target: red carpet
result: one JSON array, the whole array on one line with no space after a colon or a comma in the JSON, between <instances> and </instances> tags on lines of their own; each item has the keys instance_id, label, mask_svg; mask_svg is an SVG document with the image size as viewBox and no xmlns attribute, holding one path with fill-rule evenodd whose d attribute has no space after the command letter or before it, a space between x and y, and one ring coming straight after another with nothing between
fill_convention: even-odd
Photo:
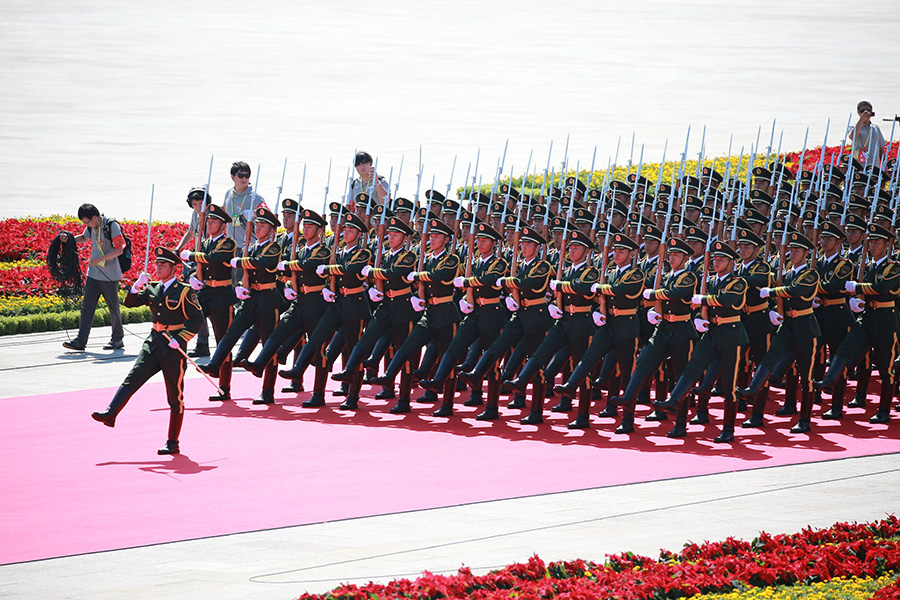
<instances>
[{"instance_id":1,"label":"red carpet","mask_svg":"<svg viewBox=\"0 0 900 600\"><path fill-rule=\"evenodd\" d=\"M769 417L766 430L738 430L734 446L712 444L718 425L689 426L689 437L676 441L664 437L672 423L643 423L648 407L638 407L637 433L631 436L615 435L612 420L593 417L593 430L567 431L568 415L550 413L544 426L520 426L520 412L502 408L503 420L488 424L473 420L479 409L458 407L454 419L432 418L432 405L414 404L413 414L395 416L386 413L391 403L364 399L360 412L337 411L340 399L331 399L324 409L302 409L299 404L310 395L278 395L276 406L252 406L260 381L240 371L235 376L235 402L216 404L205 400L211 388L204 379L189 379L181 457L158 457L155 452L165 440L168 414L162 382L147 385L122 412L114 430L92 420L89 413L107 407L113 388L1 400L10 423L0 440L0 480L5 485L0 501L0 564L209 536L474 502L703 474L900 451L896 421L890 425L871 425L865 420L875 410L849 409L843 422L814 420L813 435L789 434L790 419ZM713 421L720 417L714 400Z\"/></svg>"}]
</instances>

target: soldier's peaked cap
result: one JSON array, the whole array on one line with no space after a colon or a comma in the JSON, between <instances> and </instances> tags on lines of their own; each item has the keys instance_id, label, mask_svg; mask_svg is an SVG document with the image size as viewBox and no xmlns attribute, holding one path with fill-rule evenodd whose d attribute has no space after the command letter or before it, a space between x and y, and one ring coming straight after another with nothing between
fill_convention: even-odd
<instances>
[{"instance_id":1,"label":"soldier's peaked cap","mask_svg":"<svg viewBox=\"0 0 900 600\"><path fill-rule=\"evenodd\" d=\"M159 246L154 249L154 257L155 261L166 262L173 264L178 264L180 260L179 256L175 254L172 250Z\"/></svg>"}]
</instances>

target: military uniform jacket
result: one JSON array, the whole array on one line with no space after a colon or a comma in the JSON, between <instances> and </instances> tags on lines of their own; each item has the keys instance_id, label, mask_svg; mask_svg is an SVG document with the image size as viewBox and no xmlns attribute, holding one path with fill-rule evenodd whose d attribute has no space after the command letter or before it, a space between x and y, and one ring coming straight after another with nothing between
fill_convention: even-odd
<instances>
[{"instance_id":1,"label":"military uniform jacket","mask_svg":"<svg viewBox=\"0 0 900 600\"><path fill-rule=\"evenodd\" d=\"M535 257L532 261L521 264L515 276L503 277L498 280L498 284L507 291L519 290L519 303L524 310L534 306L543 307L546 303L546 295L552 270L551 264L547 261Z\"/></svg>"},{"instance_id":2,"label":"military uniform jacket","mask_svg":"<svg viewBox=\"0 0 900 600\"><path fill-rule=\"evenodd\" d=\"M430 254L426 255L423 265L423 271L416 279L424 284L426 306L426 316L428 320L428 326L438 328L444 327L460 321L460 313L454 298L455 289L453 285L453 280L459 272L460 260L456 254L447 252L445 248L439 255Z\"/></svg>"},{"instance_id":3,"label":"military uniform jacket","mask_svg":"<svg viewBox=\"0 0 900 600\"><path fill-rule=\"evenodd\" d=\"M283 308L285 304L284 296L276 289L277 267L281 257L281 248L275 240L254 244L249 248L248 256L239 258L236 267L243 268L249 277L251 298L248 300L256 302L260 312L264 313L269 311Z\"/></svg>"},{"instance_id":4,"label":"military uniform jacket","mask_svg":"<svg viewBox=\"0 0 900 600\"><path fill-rule=\"evenodd\" d=\"M664 319L658 326L667 327L676 323L685 323L689 325L692 313L691 300L697 289L699 279L693 271L683 269L678 272L665 274L661 281L661 288L650 293L650 301L661 301L661 313Z\"/></svg>"},{"instance_id":5,"label":"military uniform jacket","mask_svg":"<svg viewBox=\"0 0 900 600\"><path fill-rule=\"evenodd\" d=\"M338 251L336 255L336 263L325 265L325 275L334 276L336 291L343 296L361 294L363 290L362 284L364 279L361 273L362 269L370 262L372 252L367 248L357 245L349 249L345 248Z\"/></svg>"},{"instance_id":6,"label":"military uniform jacket","mask_svg":"<svg viewBox=\"0 0 900 600\"><path fill-rule=\"evenodd\" d=\"M472 275L464 280L464 287L472 288L476 311L479 306L499 304L501 287L498 281L506 273L508 266L508 261L493 254L486 259L480 258L475 261L472 267Z\"/></svg>"},{"instance_id":7,"label":"military uniform jacket","mask_svg":"<svg viewBox=\"0 0 900 600\"><path fill-rule=\"evenodd\" d=\"M395 252L388 252L383 255L381 268L374 268L370 271L370 275L374 280L383 282L383 290L387 301L390 302L394 299L407 303L412 290L411 285L404 279L415 269L417 258L415 252L402 248Z\"/></svg>"},{"instance_id":8,"label":"military uniform jacket","mask_svg":"<svg viewBox=\"0 0 900 600\"><path fill-rule=\"evenodd\" d=\"M819 276L817 272L804 265L800 270L793 269L785 275L782 286L772 288L771 293L773 297L782 298L785 321L782 327L790 326L795 334L801 334L811 339L821 334L817 321L813 313L812 302L818 292L819 282Z\"/></svg>"},{"instance_id":9,"label":"military uniform jacket","mask_svg":"<svg viewBox=\"0 0 900 600\"><path fill-rule=\"evenodd\" d=\"M747 284L746 302L744 308L745 314L752 314L757 312L766 313L770 305L768 301L760 297L759 292L762 287L770 287L771 283L771 268L769 264L758 258L756 258L748 264L741 264L735 271L736 276L744 279Z\"/></svg>"},{"instance_id":10,"label":"military uniform jacket","mask_svg":"<svg viewBox=\"0 0 900 600\"><path fill-rule=\"evenodd\" d=\"M201 243L200 252L194 252L190 253L189 259L202 266L202 274L205 285L199 292L200 301L205 311L220 310L233 305L237 302L232 283L232 271L230 263L235 254L236 244L233 239L223 234L214 239L208 238Z\"/></svg>"},{"instance_id":11,"label":"military uniform jacket","mask_svg":"<svg viewBox=\"0 0 900 600\"><path fill-rule=\"evenodd\" d=\"M330 260L331 254L329 248L321 243L316 243L298 250L297 260L286 262L286 269L297 274L297 293L302 297L316 295L321 296L321 292L326 283L326 277L317 275L316 268L320 265L326 265Z\"/></svg>"},{"instance_id":12,"label":"military uniform jacket","mask_svg":"<svg viewBox=\"0 0 900 600\"><path fill-rule=\"evenodd\" d=\"M614 340L619 341L637 337L640 333L640 323L638 315L638 308L642 302L642 294L644 283L644 274L640 269L629 265L622 269L614 267L608 273L606 283L599 286L598 295L607 296L606 312L608 319L608 325L611 329Z\"/></svg>"},{"instance_id":13,"label":"military uniform jacket","mask_svg":"<svg viewBox=\"0 0 900 600\"><path fill-rule=\"evenodd\" d=\"M701 305L708 307L708 313L710 324L709 331L703 335L710 335L719 349L726 349L744 345L749 342L745 328L741 321L742 310L745 304L747 285L744 279L730 273L721 278L715 276L709 279L707 293L703 295Z\"/></svg>"},{"instance_id":14,"label":"military uniform jacket","mask_svg":"<svg viewBox=\"0 0 900 600\"><path fill-rule=\"evenodd\" d=\"M600 275L599 270L587 260L578 265L571 265L564 270L558 290L562 292L562 308L564 312L564 320L567 315L589 314L593 307L594 293L591 289L594 283L598 283Z\"/></svg>"},{"instance_id":15,"label":"military uniform jacket","mask_svg":"<svg viewBox=\"0 0 900 600\"><path fill-rule=\"evenodd\" d=\"M900 289L900 265L886 257L877 265L872 261L867 265L863 282L858 283L856 287L856 294L862 297L866 302L865 310L857 319L863 327L880 334L898 331L898 319L894 308L895 300ZM883 328L889 331L875 331Z\"/></svg>"},{"instance_id":16,"label":"military uniform jacket","mask_svg":"<svg viewBox=\"0 0 900 600\"><path fill-rule=\"evenodd\" d=\"M156 352L164 356L170 352L177 352L168 347L169 340L166 336L177 339L182 349L186 348L188 342L199 330L203 321L202 311L196 292L188 285L175 279L166 290L162 282L153 282L137 293L127 293L124 302L125 307L150 306L152 323L166 327L166 332L153 328L144 343L144 350L148 352Z\"/></svg>"}]
</instances>

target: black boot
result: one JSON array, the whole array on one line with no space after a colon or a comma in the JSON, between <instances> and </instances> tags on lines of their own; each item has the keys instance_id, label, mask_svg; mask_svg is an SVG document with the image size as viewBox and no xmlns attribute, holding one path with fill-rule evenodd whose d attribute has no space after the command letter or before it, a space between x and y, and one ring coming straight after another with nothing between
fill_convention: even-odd
<instances>
[{"instance_id":1,"label":"black boot","mask_svg":"<svg viewBox=\"0 0 900 600\"><path fill-rule=\"evenodd\" d=\"M499 414L498 407L500 391L500 384L498 378L490 378L487 383L487 400L485 410L476 416L476 420L495 420L499 418Z\"/></svg>"},{"instance_id":2,"label":"black boot","mask_svg":"<svg viewBox=\"0 0 900 600\"><path fill-rule=\"evenodd\" d=\"M260 395L252 401L252 404L257 405L261 405L274 404L274 388L263 388Z\"/></svg>"},{"instance_id":3,"label":"black boot","mask_svg":"<svg viewBox=\"0 0 900 600\"><path fill-rule=\"evenodd\" d=\"M174 408L170 407L170 416L168 434L168 439L165 446L161 448L157 451L159 455L175 455L180 454L179 439L183 421L183 407L179 406Z\"/></svg>"},{"instance_id":4,"label":"black boot","mask_svg":"<svg viewBox=\"0 0 900 600\"><path fill-rule=\"evenodd\" d=\"M695 397L696 407L695 414L689 423L694 424L709 424L709 419L708 406L712 391L698 392Z\"/></svg>"},{"instance_id":5,"label":"black boot","mask_svg":"<svg viewBox=\"0 0 900 600\"><path fill-rule=\"evenodd\" d=\"M302 403L301 406L305 408L313 408L325 406L325 396L324 394L328 372L325 367L317 366L315 369L315 377L313 393L310 398Z\"/></svg>"},{"instance_id":6,"label":"black boot","mask_svg":"<svg viewBox=\"0 0 900 600\"><path fill-rule=\"evenodd\" d=\"M202 344L198 342L193 349L188 352L188 356L193 358L206 357L210 356L209 346L208 343L202 343Z\"/></svg>"},{"instance_id":7,"label":"black boot","mask_svg":"<svg viewBox=\"0 0 900 600\"><path fill-rule=\"evenodd\" d=\"M745 401L754 400L759 392L766 383L772 370L766 366L761 364L757 368L749 385L747 388L738 388L736 391L739 398Z\"/></svg>"},{"instance_id":8,"label":"black boot","mask_svg":"<svg viewBox=\"0 0 900 600\"><path fill-rule=\"evenodd\" d=\"M572 410L572 396L566 395L561 397L560 401L550 409L552 413L553 412L568 412Z\"/></svg>"},{"instance_id":9,"label":"black boot","mask_svg":"<svg viewBox=\"0 0 900 600\"><path fill-rule=\"evenodd\" d=\"M433 416L438 417L449 417L453 415L453 405L456 385L455 376L451 376L445 380L443 388L443 400L441 405L437 410L433 412Z\"/></svg>"},{"instance_id":10,"label":"black boot","mask_svg":"<svg viewBox=\"0 0 900 600\"><path fill-rule=\"evenodd\" d=\"M844 371L846 364L846 360L838 355L832 357L828 370L823 380L815 382L814 386L816 390L831 391L835 383Z\"/></svg>"},{"instance_id":11,"label":"black boot","mask_svg":"<svg viewBox=\"0 0 900 600\"><path fill-rule=\"evenodd\" d=\"M349 387L347 396L345 400L339 407L340 410L357 410L358 406L360 389L361 389L363 374L361 370L357 368L353 378L348 384Z\"/></svg>"},{"instance_id":12,"label":"black boot","mask_svg":"<svg viewBox=\"0 0 900 600\"><path fill-rule=\"evenodd\" d=\"M491 352L485 351L481 356L473 368L469 371L461 371L458 375L459 380L471 386L480 383L484 376L499 359Z\"/></svg>"},{"instance_id":13,"label":"black boot","mask_svg":"<svg viewBox=\"0 0 900 600\"><path fill-rule=\"evenodd\" d=\"M871 369L860 366L857 370L857 384L854 398L848 405L849 407L858 408L865 408L867 404L867 393L871 376Z\"/></svg>"},{"instance_id":14,"label":"black boot","mask_svg":"<svg viewBox=\"0 0 900 600\"><path fill-rule=\"evenodd\" d=\"M120 387L115 394L108 407L105 412L96 412L92 413L92 418L97 421L109 427L114 427L116 418L127 403L131 397L131 393L126 391L123 387Z\"/></svg>"},{"instance_id":15,"label":"black boot","mask_svg":"<svg viewBox=\"0 0 900 600\"><path fill-rule=\"evenodd\" d=\"M795 374L788 372L785 377L785 397L783 405L775 412L776 416L789 416L797 414L797 389L799 381L799 377Z\"/></svg>"},{"instance_id":16,"label":"black boot","mask_svg":"<svg viewBox=\"0 0 900 600\"><path fill-rule=\"evenodd\" d=\"M693 383L684 377L680 377L673 388L668 400L664 401L659 400L654 401L653 405L656 409L675 414L679 404L687 395L690 390Z\"/></svg>"},{"instance_id":17,"label":"black boot","mask_svg":"<svg viewBox=\"0 0 900 600\"><path fill-rule=\"evenodd\" d=\"M545 396L545 390L546 384L542 374L533 380L532 385L532 398L531 409L528 415L519 420L521 424L539 424L543 422L542 418Z\"/></svg>"},{"instance_id":18,"label":"black boot","mask_svg":"<svg viewBox=\"0 0 900 600\"><path fill-rule=\"evenodd\" d=\"M469 398L464 402L464 406L471 406L469 407L484 405L483 396L483 381L480 379L470 385L472 386Z\"/></svg>"},{"instance_id":19,"label":"black boot","mask_svg":"<svg viewBox=\"0 0 900 600\"><path fill-rule=\"evenodd\" d=\"M875 424L883 424L890 422L890 414L891 404L893 400L893 386L890 381L886 381L883 377L881 383L879 404L878 409L875 415L869 419L869 422Z\"/></svg>"},{"instance_id":20,"label":"black boot","mask_svg":"<svg viewBox=\"0 0 900 600\"><path fill-rule=\"evenodd\" d=\"M585 429L590 427L590 422L589 418L592 395L590 380L585 378L579 390L578 407L578 412L575 420L566 425L570 429Z\"/></svg>"}]
</instances>

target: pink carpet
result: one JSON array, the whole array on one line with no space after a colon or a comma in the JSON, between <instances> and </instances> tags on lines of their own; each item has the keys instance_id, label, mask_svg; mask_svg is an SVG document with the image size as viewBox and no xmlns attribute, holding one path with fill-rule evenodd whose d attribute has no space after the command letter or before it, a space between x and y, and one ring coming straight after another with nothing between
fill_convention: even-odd
<instances>
[{"instance_id":1,"label":"pink carpet","mask_svg":"<svg viewBox=\"0 0 900 600\"><path fill-rule=\"evenodd\" d=\"M480 409L459 407L453 419L432 418L433 405L415 404L412 414L394 416L386 411L393 403L365 399L358 413L337 411L340 398L330 399L323 409L302 409L300 403L310 396L278 394L276 406L252 406L260 381L240 371L235 375L235 402L219 404L206 401L211 388L204 379L189 379L181 457L158 457L155 451L165 440L168 415L162 382L149 384L133 398L112 430L90 419L91 411L105 409L114 388L0 400L8 423L0 440L0 480L4 487L0 502L0 564L211 536L475 502L655 480L900 451L897 425L870 425L866 419L874 410L850 409L842 422L815 420L813 435L789 434L791 419L768 417L766 430L738 430L734 446L712 444L718 425L689 426L689 437L676 441L664 437L672 423L643 423L648 407L638 407L637 433L631 436L613 434L613 420L594 417L592 430L567 431L569 415L549 413L543 426L519 425L520 412L502 408L502 420L490 424L473 419ZM713 404L713 423L721 414Z\"/></svg>"}]
</instances>

